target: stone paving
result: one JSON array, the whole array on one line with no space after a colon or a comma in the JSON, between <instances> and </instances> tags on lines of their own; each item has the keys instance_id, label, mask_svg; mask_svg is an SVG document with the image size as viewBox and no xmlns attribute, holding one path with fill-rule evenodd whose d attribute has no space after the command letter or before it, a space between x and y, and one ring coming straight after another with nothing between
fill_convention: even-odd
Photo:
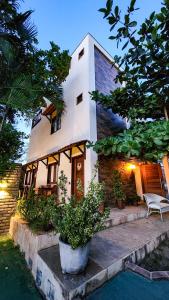
<instances>
[{"instance_id":1,"label":"stone paving","mask_svg":"<svg viewBox=\"0 0 169 300\"><path fill-rule=\"evenodd\" d=\"M161 222L159 214L152 216L147 219L142 219L112 227L108 229L96 234L92 241L91 253L91 257L94 261L100 265L105 268L113 262L125 257L135 250L141 248L150 241L155 239L163 233L169 231L169 215L168 213L164 215L164 222Z\"/></svg>"},{"instance_id":2,"label":"stone paving","mask_svg":"<svg viewBox=\"0 0 169 300\"><path fill-rule=\"evenodd\" d=\"M144 203L140 203L142 204L138 206L127 206L123 209L121 210L117 208L113 208L110 210L110 214L108 219L106 220L105 224L107 228L108 228L125 223L127 223L138 219L145 218L147 214L147 209L145 204Z\"/></svg>"},{"instance_id":3,"label":"stone paving","mask_svg":"<svg viewBox=\"0 0 169 300\"><path fill-rule=\"evenodd\" d=\"M59 285L61 290L62 299L80 299L94 290L125 268L126 261L130 261L133 263L138 263L144 258L147 253L149 253L158 246L161 241L169 237L169 214L165 214L165 221L161 222L159 215L152 216L147 219L141 219L131 222L110 228L96 234L92 241L89 264L85 272L77 276L75 275L63 275L61 272L59 255L58 246L50 247L50 248L39 251L39 255L41 259L41 267L44 262L44 268L48 268L56 281Z\"/></svg>"}]
</instances>

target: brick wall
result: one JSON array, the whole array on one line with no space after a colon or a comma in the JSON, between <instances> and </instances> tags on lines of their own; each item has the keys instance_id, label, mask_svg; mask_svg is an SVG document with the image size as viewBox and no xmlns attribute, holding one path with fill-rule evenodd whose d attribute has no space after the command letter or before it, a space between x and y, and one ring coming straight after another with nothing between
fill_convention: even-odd
<instances>
[{"instance_id":1,"label":"brick wall","mask_svg":"<svg viewBox=\"0 0 169 300\"><path fill-rule=\"evenodd\" d=\"M11 216L15 210L16 206L16 200L18 196L19 186L19 182L21 171L21 166L20 164L16 164L15 170L7 171L6 174L3 178L0 178L3 182L7 184L7 187L1 188L0 189L0 235L9 231L10 219Z\"/></svg>"},{"instance_id":2,"label":"brick wall","mask_svg":"<svg viewBox=\"0 0 169 300\"><path fill-rule=\"evenodd\" d=\"M115 207L115 202L113 198L112 197L112 170L116 170L120 171L122 178L123 185L126 196L129 196L136 195L135 177L133 172L127 168L127 166L126 161L110 158L112 157L99 156L99 180L100 182L104 182L105 186L106 199L105 200L106 205Z\"/></svg>"}]
</instances>

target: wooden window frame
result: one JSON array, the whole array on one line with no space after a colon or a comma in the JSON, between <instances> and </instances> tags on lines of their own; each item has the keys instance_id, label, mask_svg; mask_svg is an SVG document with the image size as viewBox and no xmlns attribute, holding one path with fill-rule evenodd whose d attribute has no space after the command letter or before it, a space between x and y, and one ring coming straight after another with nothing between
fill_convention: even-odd
<instances>
[{"instance_id":1,"label":"wooden window frame","mask_svg":"<svg viewBox=\"0 0 169 300\"><path fill-rule=\"evenodd\" d=\"M32 176L32 172L33 171L30 170L26 171L25 180L25 185L31 185ZM28 180L29 177L29 182ZM29 175L30 173L30 177Z\"/></svg>"},{"instance_id":2,"label":"wooden window frame","mask_svg":"<svg viewBox=\"0 0 169 300\"><path fill-rule=\"evenodd\" d=\"M58 173L58 163L56 162L57 163L53 163L48 165L47 176L47 184L57 184L57 180L58 176L57 177ZM51 177L51 170L53 166L54 168L53 180Z\"/></svg>"},{"instance_id":3,"label":"wooden window frame","mask_svg":"<svg viewBox=\"0 0 169 300\"><path fill-rule=\"evenodd\" d=\"M59 115L52 118L51 121L51 134L52 134L56 132L61 129L61 114L59 114ZM54 127L53 123L56 122L56 129L54 129Z\"/></svg>"}]
</instances>

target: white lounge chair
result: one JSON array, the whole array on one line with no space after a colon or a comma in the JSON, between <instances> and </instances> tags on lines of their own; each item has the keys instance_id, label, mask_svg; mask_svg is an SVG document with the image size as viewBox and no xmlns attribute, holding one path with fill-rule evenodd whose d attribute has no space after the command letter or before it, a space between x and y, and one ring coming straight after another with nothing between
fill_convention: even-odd
<instances>
[{"instance_id":1,"label":"white lounge chair","mask_svg":"<svg viewBox=\"0 0 169 300\"><path fill-rule=\"evenodd\" d=\"M169 212L169 200L166 198L162 196L156 194L150 193L147 193L143 194L144 198L145 198L146 202L148 208L147 217L153 213L157 213L156 212L160 213L161 217L162 222L163 221L163 217L162 214L166 212Z\"/></svg>"}]
</instances>

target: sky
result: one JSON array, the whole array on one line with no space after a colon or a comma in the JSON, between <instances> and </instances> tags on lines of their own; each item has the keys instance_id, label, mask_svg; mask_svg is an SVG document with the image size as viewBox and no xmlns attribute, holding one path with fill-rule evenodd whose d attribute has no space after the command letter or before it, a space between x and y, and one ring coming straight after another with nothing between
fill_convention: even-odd
<instances>
[{"instance_id":1,"label":"sky","mask_svg":"<svg viewBox=\"0 0 169 300\"><path fill-rule=\"evenodd\" d=\"M109 52L113 55L117 54L116 44L108 39L110 34L109 30L109 26L103 17L102 13L98 12L98 8L105 7L106 0L25 0L21 8L23 10L31 9L35 11L32 16L33 23L37 26L38 32L39 47L45 49L49 48L49 41L53 41L61 47L61 49L69 49L71 54L76 47L88 32L92 34L104 47ZM148 17L153 10L157 11L160 9L162 0L136 0L137 5L135 5L141 9L137 11L136 17L139 23L144 21L145 17ZM125 9L129 3L130 0L116 0L115 3L118 3L121 8Z\"/></svg>"},{"instance_id":2,"label":"sky","mask_svg":"<svg viewBox=\"0 0 169 300\"><path fill-rule=\"evenodd\" d=\"M88 32L92 34L96 39L112 56L121 54L121 50L116 48L116 43L108 39L110 35L109 26L105 19L103 19L103 14L97 11L100 8L105 7L106 0L25 0L20 7L21 11L29 10L30 9L34 11L32 15L31 19L37 28L38 34L39 48L44 49L49 49L49 42L52 41L59 45L62 50L69 50L70 55L74 50ZM161 6L161 0L137 0L137 5L135 6L140 8L135 15L134 19L138 20L138 24L142 23L146 17L148 17L153 10L159 11ZM26 124L21 120L18 125L18 128L25 131L28 135L31 127ZM121 9L125 11L130 0L116 0L115 3L118 3ZM25 161L25 154L24 159Z\"/></svg>"}]
</instances>

